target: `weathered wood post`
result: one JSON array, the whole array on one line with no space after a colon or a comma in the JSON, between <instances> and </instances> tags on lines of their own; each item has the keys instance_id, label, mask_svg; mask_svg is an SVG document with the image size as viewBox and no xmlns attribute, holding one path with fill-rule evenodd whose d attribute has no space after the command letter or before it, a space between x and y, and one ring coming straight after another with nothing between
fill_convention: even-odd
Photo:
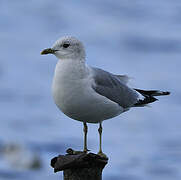
<instances>
[{"instance_id":1,"label":"weathered wood post","mask_svg":"<svg viewBox=\"0 0 181 180\"><path fill-rule=\"evenodd\" d=\"M103 157L100 157L99 155L91 153L86 154L82 152L75 151L69 148L66 152L68 153L65 155L59 155L58 157L54 157L51 161L51 165L54 169L54 172L63 171L64 179L65 180L102 180L102 171L107 163L108 163L108 159Z\"/></svg>"}]
</instances>

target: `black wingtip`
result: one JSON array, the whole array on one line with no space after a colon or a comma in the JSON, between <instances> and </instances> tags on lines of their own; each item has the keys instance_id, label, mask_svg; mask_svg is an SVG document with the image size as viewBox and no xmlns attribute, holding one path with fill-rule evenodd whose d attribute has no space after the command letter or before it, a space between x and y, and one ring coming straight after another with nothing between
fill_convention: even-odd
<instances>
[{"instance_id":1,"label":"black wingtip","mask_svg":"<svg viewBox=\"0 0 181 180\"><path fill-rule=\"evenodd\" d=\"M140 93L144 96L159 96L166 95L170 95L170 92L168 91L152 90L147 90L135 89L136 91Z\"/></svg>"},{"instance_id":2,"label":"black wingtip","mask_svg":"<svg viewBox=\"0 0 181 180\"><path fill-rule=\"evenodd\" d=\"M151 103L158 100L158 99L155 98L155 96L160 96L169 95L170 93L169 91L165 91L151 90L146 90L134 89L145 97L143 100L140 100L134 105L138 107L141 106L143 106L147 104Z\"/></svg>"},{"instance_id":3,"label":"black wingtip","mask_svg":"<svg viewBox=\"0 0 181 180\"><path fill-rule=\"evenodd\" d=\"M142 100L138 100L138 102L133 105L136 107L141 107L147 105L147 104L152 103L156 101L157 101L159 100L152 96L147 96Z\"/></svg>"},{"instance_id":4,"label":"black wingtip","mask_svg":"<svg viewBox=\"0 0 181 180\"><path fill-rule=\"evenodd\" d=\"M170 95L172 93L168 91L165 92L163 92L163 95Z\"/></svg>"}]
</instances>

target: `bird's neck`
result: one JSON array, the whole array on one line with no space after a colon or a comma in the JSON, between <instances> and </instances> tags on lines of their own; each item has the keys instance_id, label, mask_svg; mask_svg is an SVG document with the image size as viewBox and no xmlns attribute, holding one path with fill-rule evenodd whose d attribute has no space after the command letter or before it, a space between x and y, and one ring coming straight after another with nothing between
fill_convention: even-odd
<instances>
[{"instance_id":1,"label":"bird's neck","mask_svg":"<svg viewBox=\"0 0 181 180\"><path fill-rule=\"evenodd\" d=\"M87 73L87 69L84 58L83 60L71 59L62 59L64 60L59 60L56 66L55 73L55 77L58 78L65 78L66 80L73 79L81 79L85 77L88 72Z\"/></svg>"}]
</instances>

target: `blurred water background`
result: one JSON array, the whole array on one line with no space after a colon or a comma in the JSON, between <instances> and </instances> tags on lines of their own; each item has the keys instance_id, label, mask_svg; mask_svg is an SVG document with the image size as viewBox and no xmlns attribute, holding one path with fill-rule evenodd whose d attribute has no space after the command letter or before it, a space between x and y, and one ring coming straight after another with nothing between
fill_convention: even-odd
<instances>
[{"instance_id":1,"label":"blurred water background","mask_svg":"<svg viewBox=\"0 0 181 180\"><path fill-rule=\"evenodd\" d=\"M172 92L170 96L162 97L149 108L135 108L113 119L103 123L103 150L110 158L109 162L104 171L103 180L181 180L181 123L180 119L181 103L181 59L181 0L157 0L148 1L142 0L117 0L113 1L109 0L90 1L78 0L60 0L31 0L27 1L21 0L0 0L0 103L0 180L33 180L57 180L62 177L62 173L54 174L49 160L60 153L64 153L67 148L71 147L78 150L82 150L83 138L82 123L70 119L58 110L53 101L51 94L51 84L57 59L53 56L40 56L40 51L45 48L51 47L55 40L64 35L72 35L83 41L86 47L88 64L93 66L100 67L116 74L127 74L132 77L131 86L138 88L168 90ZM98 125L89 124L88 147L94 152L98 152L98 135L97 131ZM32 166L32 161L38 157L38 165Z\"/></svg>"}]
</instances>

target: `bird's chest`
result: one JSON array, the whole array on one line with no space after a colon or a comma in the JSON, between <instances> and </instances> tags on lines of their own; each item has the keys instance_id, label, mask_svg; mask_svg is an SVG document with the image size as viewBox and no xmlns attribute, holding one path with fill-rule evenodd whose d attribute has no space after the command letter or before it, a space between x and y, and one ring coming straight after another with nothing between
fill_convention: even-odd
<instances>
[{"instance_id":1,"label":"bird's chest","mask_svg":"<svg viewBox=\"0 0 181 180\"><path fill-rule=\"evenodd\" d=\"M55 102L62 110L66 108L66 109L69 108L75 104L78 98L81 102L81 95L83 92L83 84L81 83L77 80L68 80L66 81L62 79L59 79L58 84L55 78L55 81L53 83L53 97Z\"/></svg>"},{"instance_id":2,"label":"bird's chest","mask_svg":"<svg viewBox=\"0 0 181 180\"><path fill-rule=\"evenodd\" d=\"M65 114L74 113L72 112L76 111L83 106L84 106L84 102L81 97L84 93L87 86L87 84L82 77L84 72L83 73L81 68L77 69L74 65L73 67L69 66L67 69L66 66L67 65L61 66L58 65L58 66L56 69L52 87L53 93L53 97L56 104Z\"/></svg>"}]
</instances>

